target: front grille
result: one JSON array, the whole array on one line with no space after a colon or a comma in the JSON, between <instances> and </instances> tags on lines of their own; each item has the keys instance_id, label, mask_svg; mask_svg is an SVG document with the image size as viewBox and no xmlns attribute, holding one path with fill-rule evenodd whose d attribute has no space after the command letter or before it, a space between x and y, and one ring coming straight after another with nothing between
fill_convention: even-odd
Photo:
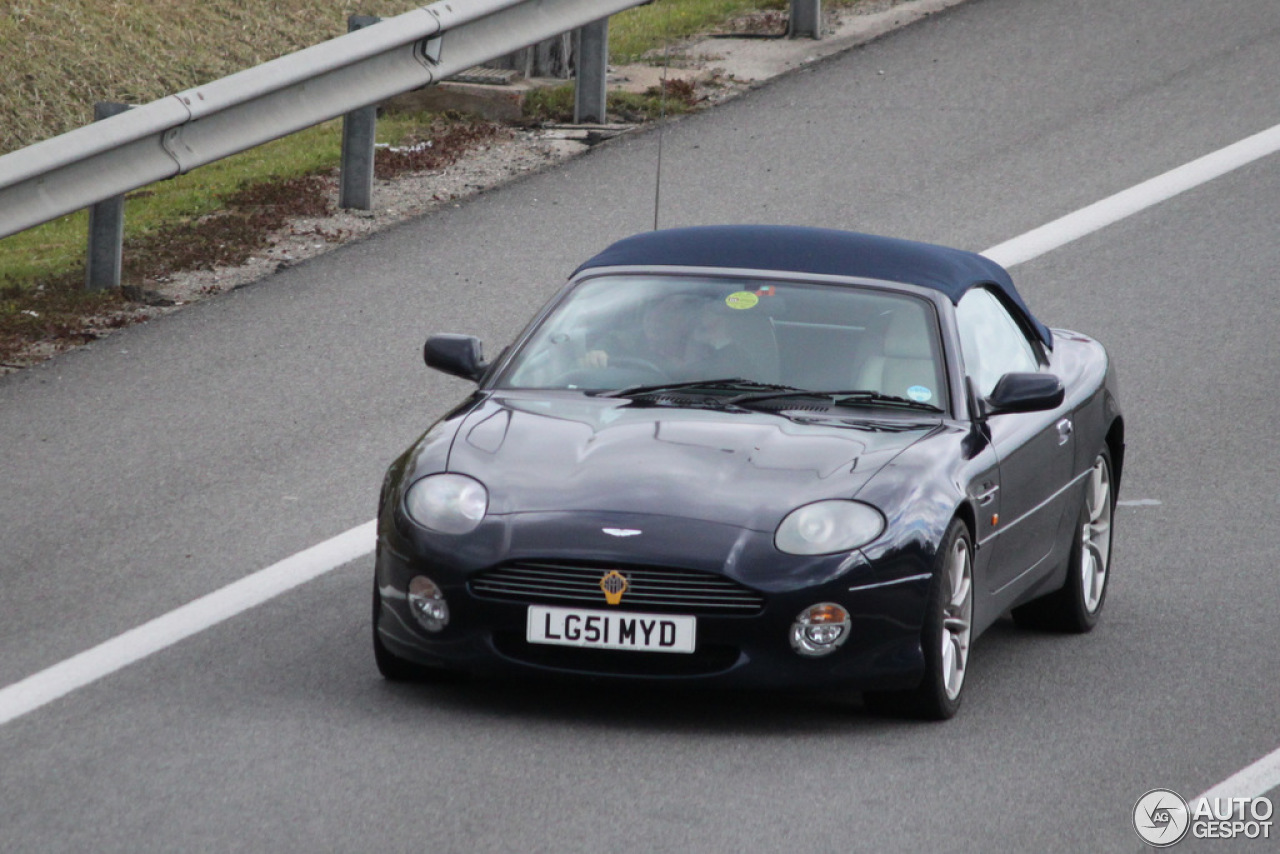
<instances>
[{"instance_id":1,"label":"front grille","mask_svg":"<svg viewBox=\"0 0 1280 854\"><path fill-rule=\"evenodd\" d=\"M764 609L764 598L760 593L723 576L699 571L666 568L586 565L548 561L523 561L506 564L473 576L469 583L470 591L478 597L541 604L598 607L607 605L600 584L602 578L611 571L619 572L626 578L628 586L620 604L625 608L694 615L756 615Z\"/></svg>"}]
</instances>

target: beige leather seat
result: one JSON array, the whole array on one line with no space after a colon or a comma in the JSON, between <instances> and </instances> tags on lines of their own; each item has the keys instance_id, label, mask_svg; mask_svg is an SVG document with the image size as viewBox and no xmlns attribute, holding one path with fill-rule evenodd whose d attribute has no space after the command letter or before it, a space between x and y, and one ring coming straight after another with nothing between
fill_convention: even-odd
<instances>
[{"instance_id":1,"label":"beige leather seat","mask_svg":"<svg viewBox=\"0 0 1280 854\"><path fill-rule=\"evenodd\" d=\"M887 394L915 399L920 397L919 389L926 389L935 399L939 392L937 372L925 318L910 311L897 310L891 318L885 331L882 354L868 357L857 374L855 387L877 391ZM908 389L917 389L916 394L909 394Z\"/></svg>"}]
</instances>

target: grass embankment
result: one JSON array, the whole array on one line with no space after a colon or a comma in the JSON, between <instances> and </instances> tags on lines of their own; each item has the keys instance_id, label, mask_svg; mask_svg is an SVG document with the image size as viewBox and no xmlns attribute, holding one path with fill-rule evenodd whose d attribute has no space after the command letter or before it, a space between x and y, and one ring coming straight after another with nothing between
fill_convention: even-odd
<instances>
[{"instance_id":1,"label":"grass embankment","mask_svg":"<svg viewBox=\"0 0 1280 854\"><path fill-rule=\"evenodd\" d=\"M0 154L89 123L94 100L146 103L342 34L349 14L370 14L369 7L339 0L296 0L284 6L264 0L206 0L198 5L169 0L138 1L54 0L36 5L9 3L0 16L0 78L11 82L0 90ZM240 263L289 217L323 212L327 202L319 176L333 174L340 156L340 121L333 121L129 194L126 206L124 282L128 293L167 272ZM87 317L116 314L130 303L120 292L83 293L87 213L81 211L0 241L0 363L11 363L31 342L43 339L75 342L96 336L84 326ZM715 29L736 16L755 10L786 10L789 0L658 0L610 19L611 62L631 62L672 41ZM432 138L434 151L445 159L431 164L379 151L380 178L411 169L438 168L503 130L490 123L427 115L389 117L379 121L378 140L395 146ZM561 120L572 113L572 86L552 89L530 101L530 120ZM609 106L629 121L645 120L657 112L657 97L615 93ZM666 106L669 112L690 108L692 93L673 80ZM422 5L418 0L378 0L376 14L388 17Z\"/></svg>"}]
</instances>

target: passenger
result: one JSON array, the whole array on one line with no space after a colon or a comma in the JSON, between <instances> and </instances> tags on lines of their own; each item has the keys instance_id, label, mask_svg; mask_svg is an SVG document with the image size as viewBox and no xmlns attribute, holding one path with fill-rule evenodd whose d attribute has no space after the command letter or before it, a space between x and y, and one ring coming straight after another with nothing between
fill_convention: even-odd
<instances>
[{"instance_id":1,"label":"passenger","mask_svg":"<svg viewBox=\"0 0 1280 854\"><path fill-rule=\"evenodd\" d=\"M733 309L727 307L722 300L714 299L702 303L699 319L693 330L692 357L700 367L700 376L707 378L752 378L754 358L743 343L734 336Z\"/></svg>"}]
</instances>

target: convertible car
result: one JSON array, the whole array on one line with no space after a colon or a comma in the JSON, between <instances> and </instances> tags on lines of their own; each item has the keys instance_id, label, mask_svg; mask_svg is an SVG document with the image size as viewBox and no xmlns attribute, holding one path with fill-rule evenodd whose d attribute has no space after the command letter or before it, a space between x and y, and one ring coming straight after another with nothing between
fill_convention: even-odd
<instances>
[{"instance_id":1,"label":"convertible car","mask_svg":"<svg viewBox=\"0 0 1280 854\"><path fill-rule=\"evenodd\" d=\"M1003 267L979 255L945 247L841 231L795 227L717 226L654 231L619 241L582 265L506 351L487 363L475 337L433 334L425 343L426 364L479 385L391 465L381 492L373 605L373 644L378 668L390 680L419 679L446 671L792 689L829 688L860 692L871 709L932 719L950 718L959 707L974 639L1004 614L1034 628L1085 633L1100 619L1109 577L1113 512L1126 446L1113 369L1101 344L1079 333L1047 328L1031 314Z\"/></svg>"}]
</instances>

